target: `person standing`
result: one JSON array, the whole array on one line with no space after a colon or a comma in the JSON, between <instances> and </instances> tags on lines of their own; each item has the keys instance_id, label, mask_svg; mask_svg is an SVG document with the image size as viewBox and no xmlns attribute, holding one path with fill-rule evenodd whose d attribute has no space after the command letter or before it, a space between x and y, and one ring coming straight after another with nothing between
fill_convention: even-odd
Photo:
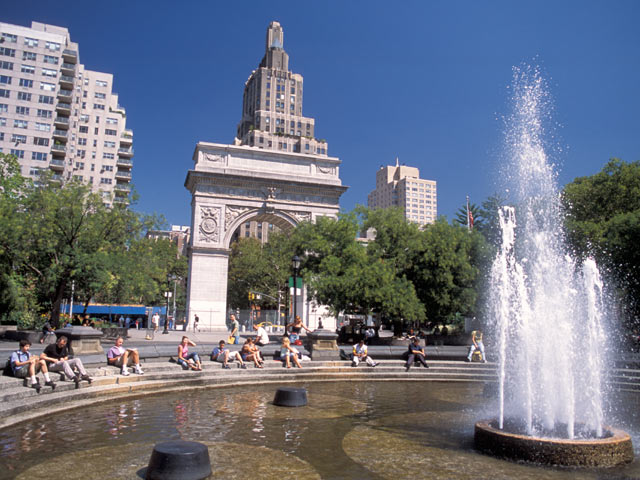
<instances>
[{"instance_id":1,"label":"person standing","mask_svg":"<svg viewBox=\"0 0 640 480\"><path fill-rule=\"evenodd\" d=\"M160 316L158 312L156 311L152 317L151 322L154 333L157 332L159 325Z\"/></svg>"},{"instance_id":2,"label":"person standing","mask_svg":"<svg viewBox=\"0 0 640 480\"><path fill-rule=\"evenodd\" d=\"M367 352L368 350L363 338L359 342L353 346L352 361L352 367L357 367L361 361L365 360L368 366L375 367L379 364L374 362Z\"/></svg>"},{"instance_id":3,"label":"person standing","mask_svg":"<svg viewBox=\"0 0 640 480\"><path fill-rule=\"evenodd\" d=\"M47 363L48 368L50 372L63 371L67 377L78 385L83 380L91 383L92 379L84 368L83 364L80 358L69 359L69 350L67 345L68 339L64 335L59 337L56 343L48 345L41 356ZM78 370L77 375L74 371L74 368Z\"/></svg>"},{"instance_id":4,"label":"person standing","mask_svg":"<svg viewBox=\"0 0 640 480\"><path fill-rule=\"evenodd\" d=\"M11 366L14 377L19 378L30 379L29 387L35 388L38 393L40 392L40 385L36 376L38 371L42 371L45 378L45 385L55 389L56 385L51 379L48 372L46 361L43 359L32 355L29 351L32 343L26 339L21 339L19 345L19 349L12 353L10 361Z\"/></svg>"},{"instance_id":5,"label":"person standing","mask_svg":"<svg viewBox=\"0 0 640 480\"><path fill-rule=\"evenodd\" d=\"M425 356L424 347L421 346L417 337L413 337L411 342L408 348L408 356L406 365L405 366L407 372L410 368L415 362L421 363L425 368L429 368L425 360Z\"/></svg>"},{"instance_id":6,"label":"person standing","mask_svg":"<svg viewBox=\"0 0 640 480\"><path fill-rule=\"evenodd\" d=\"M235 344L239 344L239 330L240 326L234 314L231 314L230 319L230 323L231 331L229 337L233 337L233 343Z\"/></svg>"},{"instance_id":7,"label":"person standing","mask_svg":"<svg viewBox=\"0 0 640 480\"><path fill-rule=\"evenodd\" d=\"M472 339L472 344L470 347L468 355L465 361L470 362L472 359L473 353L478 349L481 353L481 359L482 363L486 363L485 353L485 349L483 343L483 334L481 330L474 330L471 335Z\"/></svg>"},{"instance_id":8,"label":"person standing","mask_svg":"<svg viewBox=\"0 0 640 480\"><path fill-rule=\"evenodd\" d=\"M292 323L288 324L286 328L290 328L290 335L289 335L291 343L296 344L299 339L301 330L304 329L308 332L312 332L309 328L304 325L300 317L297 315Z\"/></svg>"},{"instance_id":9,"label":"person standing","mask_svg":"<svg viewBox=\"0 0 640 480\"><path fill-rule=\"evenodd\" d=\"M197 314L194 317L194 332L197 332L197 330L199 322L199 318Z\"/></svg>"}]
</instances>

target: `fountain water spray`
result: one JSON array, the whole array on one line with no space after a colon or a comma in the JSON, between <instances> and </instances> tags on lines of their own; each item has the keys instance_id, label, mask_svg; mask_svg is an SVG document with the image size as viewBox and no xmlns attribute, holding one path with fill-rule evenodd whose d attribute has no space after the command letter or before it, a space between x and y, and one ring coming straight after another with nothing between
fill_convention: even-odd
<instances>
[{"instance_id":1,"label":"fountain water spray","mask_svg":"<svg viewBox=\"0 0 640 480\"><path fill-rule=\"evenodd\" d=\"M603 410L602 401L602 368L605 339L602 323L602 283L595 262L588 260L579 265L567 252L564 239L562 207L555 172L545 152L543 122L548 109L548 95L539 71L531 68L517 68L514 75L514 112L509 121L507 140L512 160L509 166L515 188L513 201L516 207L503 207L499 212L502 241L491 272L490 310L496 333L499 358L500 408L498 423L501 430L507 421L527 435L571 438L602 435ZM586 427L577 429L578 422Z\"/></svg>"}]
</instances>

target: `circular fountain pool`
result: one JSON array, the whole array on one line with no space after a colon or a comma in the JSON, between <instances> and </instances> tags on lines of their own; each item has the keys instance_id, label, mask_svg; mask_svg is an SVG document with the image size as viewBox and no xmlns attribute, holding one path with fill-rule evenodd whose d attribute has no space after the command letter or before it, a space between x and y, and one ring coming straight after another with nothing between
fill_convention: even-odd
<instances>
[{"instance_id":1,"label":"circular fountain pool","mask_svg":"<svg viewBox=\"0 0 640 480\"><path fill-rule=\"evenodd\" d=\"M569 470L516 463L487 456L474 450L474 422L496 410L496 404L484 397L482 383L402 382L362 382L306 383L295 385L308 389L308 406L293 409L278 407L272 404L277 385L264 385L217 388L153 395L40 418L0 432L1 463L0 478L43 478L64 474L65 479L142 478L154 444L162 441L183 439L205 443L209 448L214 478L278 478L286 477L337 479L459 478L463 479L496 478L600 479L640 476L640 461L608 470ZM615 408L625 429L631 432L640 432L640 421L636 416L637 393L617 399Z\"/></svg>"}]
</instances>

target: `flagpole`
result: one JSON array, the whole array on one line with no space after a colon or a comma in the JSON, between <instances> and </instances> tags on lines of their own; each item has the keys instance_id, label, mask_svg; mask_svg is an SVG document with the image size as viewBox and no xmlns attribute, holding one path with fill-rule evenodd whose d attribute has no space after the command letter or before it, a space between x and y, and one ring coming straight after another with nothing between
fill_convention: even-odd
<instances>
[{"instance_id":1,"label":"flagpole","mask_svg":"<svg viewBox=\"0 0 640 480\"><path fill-rule=\"evenodd\" d=\"M469 201L469 197L467 194L466 199L467 218L467 227L470 232L471 229L470 220Z\"/></svg>"}]
</instances>

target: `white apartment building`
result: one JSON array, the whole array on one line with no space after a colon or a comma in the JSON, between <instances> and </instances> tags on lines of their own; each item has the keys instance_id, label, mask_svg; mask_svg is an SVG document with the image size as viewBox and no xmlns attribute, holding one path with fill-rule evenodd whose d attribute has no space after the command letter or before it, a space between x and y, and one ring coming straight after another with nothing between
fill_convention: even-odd
<instances>
[{"instance_id":1,"label":"white apartment building","mask_svg":"<svg viewBox=\"0 0 640 480\"><path fill-rule=\"evenodd\" d=\"M376 173L376 188L368 196L368 207L373 209L378 208L386 208L394 206L403 208L407 220L423 225L434 222L437 217L437 182L432 180L421 179L419 169L414 167L400 165L397 158L395 166L381 166Z\"/></svg>"},{"instance_id":2,"label":"white apartment building","mask_svg":"<svg viewBox=\"0 0 640 480\"><path fill-rule=\"evenodd\" d=\"M103 193L105 203L129 203L133 150L133 131L126 129L126 112L118 103L118 95L112 92L113 78L111 74L88 70L79 61L78 44L72 42L67 28L33 22L30 28L0 22L0 152L14 154L19 160L23 175L37 179L41 170L52 170L54 179L63 182L75 179L88 183L94 191Z\"/></svg>"}]
</instances>

